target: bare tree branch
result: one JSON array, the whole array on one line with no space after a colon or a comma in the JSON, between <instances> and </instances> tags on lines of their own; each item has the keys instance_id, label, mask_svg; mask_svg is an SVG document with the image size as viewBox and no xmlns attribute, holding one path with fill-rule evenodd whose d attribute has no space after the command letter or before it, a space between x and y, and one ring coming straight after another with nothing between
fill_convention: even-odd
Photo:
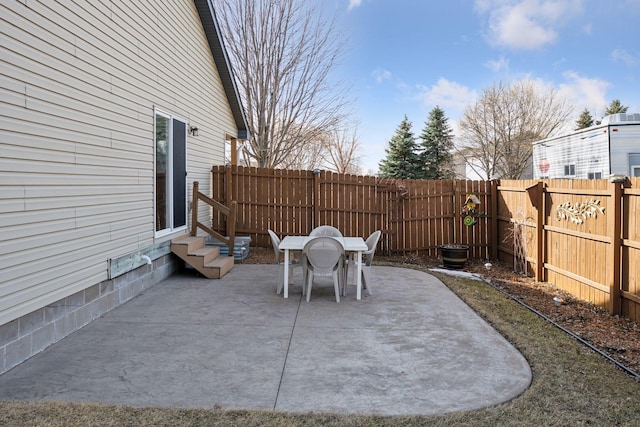
<instances>
[{"instance_id":1,"label":"bare tree branch","mask_svg":"<svg viewBox=\"0 0 640 427\"><path fill-rule=\"evenodd\" d=\"M573 108L566 100L560 99L556 90L550 86L543 86L531 80L524 80L511 84L499 83L485 90L482 96L474 105L467 108L460 123L460 127L465 146L460 152L470 165L479 169L487 179L501 178L512 179L519 179L530 161L533 142L552 136L565 126Z\"/></svg>"},{"instance_id":2,"label":"bare tree branch","mask_svg":"<svg viewBox=\"0 0 640 427\"><path fill-rule=\"evenodd\" d=\"M260 167L289 167L296 164L309 141L317 140L321 133L333 128L344 118L345 96L347 90L341 90L340 85L330 81L330 74L341 57L345 45L337 28L335 19L326 20L320 11L300 0L215 0L216 8L221 17L220 22L239 85L240 94L246 109L251 139L245 147L246 160Z\"/></svg>"},{"instance_id":3,"label":"bare tree branch","mask_svg":"<svg viewBox=\"0 0 640 427\"><path fill-rule=\"evenodd\" d=\"M361 145L358 137L356 124L347 127L335 128L326 134L324 142L325 147L324 164L328 170L343 174L357 174L361 172L360 163L360 158L357 154Z\"/></svg>"}]
</instances>

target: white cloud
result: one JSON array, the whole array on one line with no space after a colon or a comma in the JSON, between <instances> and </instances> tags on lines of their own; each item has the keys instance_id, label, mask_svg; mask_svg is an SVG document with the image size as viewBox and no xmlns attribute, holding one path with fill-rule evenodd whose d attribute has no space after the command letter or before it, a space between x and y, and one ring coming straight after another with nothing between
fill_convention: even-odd
<instances>
[{"instance_id":1,"label":"white cloud","mask_svg":"<svg viewBox=\"0 0 640 427\"><path fill-rule=\"evenodd\" d=\"M362 1L363 0L349 0L349 5L347 10L351 10L361 5Z\"/></svg>"},{"instance_id":2,"label":"white cloud","mask_svg":"<svg viewBox=\"0 0 640 427\"><path fill-rule=\"evenodd\" d=\"M517 49L536 49L555 42L558 36L558 29L564 25L566 21L582 11L583 0L476 0L475 9L482 14L489 14L489 30L488 37L491 44Z\"/></svg>"},{"instance_id":3,"label":"white cloud","mask_svg":"<svg viewBox=\"0 0 640 427\"><path fill-rule=\"evenodd\" d=\"M509 60L503 57L498 58L500 59L495 60L491 60L487 61L484 65L492 71L494 72L507 71L509 70Z\"/></svg>"},{"instance_id":4,"label":"white cloud","mask_svg":"<svg viewBox=\"0 0 640 427\"><path fill-rule=\"evenodd\" d=\"M562 74L566 82L559 84L558 93L569 100L575 105L578 110L573 113L577 114L586 107L594 116L598 116L602 114L604 109L608 104L606 96L606 92L610 85L610 82L595 78L591 78L581 75L574 71L567 71Z\"/></svg>"},{"instance_id":5,"label":"white cloud","mask_svg":"<svg viewBox=\"0 0 640 427\"><path fill-rule=\"evenodd\" d=\"M621 62L629 66L634 66L640 64L640 58L637 54L633 54L624 49L616 49L611 53L611 57L614 62Z\"/></svg>"},{"instance_id":6,"label":"white cloud","mask_svg":"<svg viewBox=\"0 0 640 427\"><path fill-rule=\"evenodd\" d=\"M465 86L458 83L449 81L444 78L440 78L436 84L432 86L417 85L418 97L423 105L430 109L438 105L445 110L452 109L457 113L463 112L467 105L472 104L477 99L477 93Z\"/></svg>"},{"instance_id":7,"label":"white cloud","mask_svg":"<svg viewBox=\"0 0 640 427\"><path fill-rule=\"evenodd\" d=\"M381 68L375 68L377 69L373 70L371 74L374 79L376 83L380 84L386 80L390 80L392 75L391 72L385 69Z\"/></svg>"}]
</instances>

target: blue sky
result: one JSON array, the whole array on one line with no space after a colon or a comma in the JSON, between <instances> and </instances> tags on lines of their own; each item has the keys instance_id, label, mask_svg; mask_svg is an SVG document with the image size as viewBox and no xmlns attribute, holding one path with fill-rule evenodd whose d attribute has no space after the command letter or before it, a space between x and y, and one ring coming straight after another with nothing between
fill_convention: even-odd
<instances>
[{"instance_id":1,"label":"blue sky","mask_svg":"<svg viewBox=\"0 0 640 427\"><path fill-rule=\"evenodd\" d=\"M554 87L575 106L575 119L584 108L588 108L594 117L601 117L605 107L616 97L632 112L640 112L640 0L333 0L338 13L338 26L346 32L347 51L336 76L350 86L354 98L353 115L358 120L363 172L376 172L387 143L406 114L412 123L415 136L420 134L430 111L437 105L443 109L454 131L466 107L472 104L484 89L500 81L507 82L529 78Z\"/></svg>"}]
</instances>

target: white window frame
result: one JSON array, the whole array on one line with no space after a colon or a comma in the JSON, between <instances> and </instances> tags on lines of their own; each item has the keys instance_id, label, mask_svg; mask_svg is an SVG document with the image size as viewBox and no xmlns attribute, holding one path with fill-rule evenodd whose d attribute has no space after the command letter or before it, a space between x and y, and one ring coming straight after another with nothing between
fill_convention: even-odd
<instances>
[{"instance_id":1,"label":"white window frame","mask_svg":"<svg viewBox=\"0 0 640 427\"><path fill-rule=\"evenodd\" d=\"M563 166L564 176L569 177L575 177L576 175L576 165L574 164L566 164ZM567 168L569 168L569 172L567 175ZM573 173L571 173L571 168L573 168Z\"/></svg>"},{"instance_id":2,"label":"white window frame","mask_svg":"<svg viewBox=\"0 0 640 427\"><path fill-rule=\"evenodd\" d=\"M591 171L587 173L587 178L590 179L602 179L603 176L602 171ZM594 176L589 176L592 175ZM597 176L598 175L600 176Z\"/></svg>"}]
</instances>

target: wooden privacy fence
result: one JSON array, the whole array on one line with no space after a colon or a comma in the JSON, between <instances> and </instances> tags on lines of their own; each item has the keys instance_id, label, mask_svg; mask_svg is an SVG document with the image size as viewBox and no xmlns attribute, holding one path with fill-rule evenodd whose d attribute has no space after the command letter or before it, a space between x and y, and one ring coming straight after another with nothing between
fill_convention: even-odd
<instances>
[{"instance_id":1,"label":"wooden privacy fence","mask_svg":"<svg viewBox=\"0 0 640 427\"><path fill-rule=\"evenodd\" d=\"M253 246L269 247L271 243L267 230L271 229L280 235L305 235L318 225L328 224L337 227L346 235L366 237L378 228L382 233L378 250L382 253L410 252L437 258L439 245L449 243L468 244L471 258L498 259L513 264L514 270L535 276L537 280L551 282L578 297L640 321L640 220L637 213L640 208L640 179L633 178L622 183L611 183L605 180L485 181L448 180L439 181L385 179L369 176L345 175L328 172L281 170L216 165L212 169L212 198L227 204L237 201L236 235L251 236ZM469 228L463 222L462 208L468 194L474 194L480 201L479 210L485 213ZM211 227L224 233L226 225L223 217L215 216Z\"/></svg>"},{"instance_id":2,"label":"wooden privacy fence","mask_svg":"<svg viewBox=\"0 0 640 427\"><path fill-rule=\"evenodd\" d=\"M640 218L640 179L632 178L621 182L609 182L605 180L585 180L501 181L498 187L498 204L495 213L498 225L498 257L502 260L513 263L515 270L534 275L537 280L551 283L579 298L607 308L612 314L621 314L640 322Z\"/></svg>"},{"instance_id":3,"label":"wooden privacy fence","mask_svg":"<svg viewBox=\"0 0 640 427\"><path fill-rule=\"evenodd\" d=\"M450 243L462 243L470 246L470 257L487 258L497 246L486 237L495 234L487 232L496 228L490 217L482 217L472 228L462 224L462 206L468 194L473 193L480 199L480 211L496 201L496 183L481 181L448 180L440 181L410 180L392 180L369 176L346 175L323 171L316 173L309 171L254 168L234 166L214 166L212 170L213 198L227 204L232 200L237 202L237 215L236 234L250 236L254 245L266 247L271 245L267 230L271 229L281 235L305 235L318 225L328 224L337 227L346 235L366 237L375 230L382 230L379 249L382 253L413 252L436 257L439 245ZM225 230L223 218L214 218L213 229Z\"/></svg>"}]
</instances>

